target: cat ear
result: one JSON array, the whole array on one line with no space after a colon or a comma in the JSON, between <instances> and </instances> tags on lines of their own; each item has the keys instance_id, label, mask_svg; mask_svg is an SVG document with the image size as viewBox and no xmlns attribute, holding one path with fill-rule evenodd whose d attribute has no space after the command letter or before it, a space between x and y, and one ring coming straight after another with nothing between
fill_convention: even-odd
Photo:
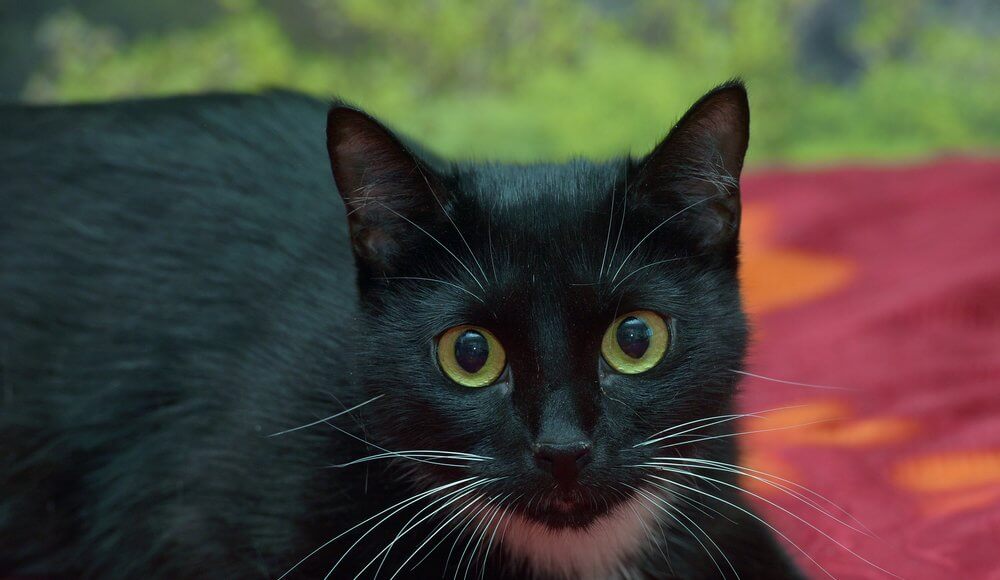
<instances>
[{"instance_id":1,"label":"cat ear","mask_svg":"<svg viewBox=\"0 0 1000 580\"><path fill-rule=\"evenodd\" d=\"M739 179L749 138L749 109L746 89L740 81L733 81L720 86L703 96L678 122L663 141L639 164L637 189L645 202L672 215L678 211L677 221L686 225L701 245L709 247L735 240L738 233L740 214Z\"/></svg>"},{"instance_id":2,"label":"cat ear","mask_svg":"<svg viewBox=\"0 0 1000 580\"><path fill-rule=\"evenodd\" d=\"M405 145L386 128L364 112L345 106L336 106L328 113L327 134L327 147L335 182L346 206L350 236L355 254L365 264L379 273L392 270L394 261L416 236L421 236L420 228L428 228L435 224L446 201L436 173L426 164L410 152Z\"/></svg>"}]
</instances>

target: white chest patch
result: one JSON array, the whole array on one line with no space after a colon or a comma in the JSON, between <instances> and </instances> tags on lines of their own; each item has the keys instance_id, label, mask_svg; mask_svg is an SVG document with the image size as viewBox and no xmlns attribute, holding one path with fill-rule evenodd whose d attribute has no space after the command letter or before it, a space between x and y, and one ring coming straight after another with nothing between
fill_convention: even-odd
<instances>
[{"instance_id":1,"label":"white chest patch","mask_svg":"<svg viewBox=\"0 0 1000 580\"><path fill-rule=\"evenodd\" d=\"M517 514L512 516L507 530L503 537L503 547L511 557L523 562L537 571L567 578L594 580L618 577L621 564L630 556L651 545L650 530L654 525L654 517L638 498L632 498L585 529L566 528L553 529Z\"/></svg>"}]
</instances>

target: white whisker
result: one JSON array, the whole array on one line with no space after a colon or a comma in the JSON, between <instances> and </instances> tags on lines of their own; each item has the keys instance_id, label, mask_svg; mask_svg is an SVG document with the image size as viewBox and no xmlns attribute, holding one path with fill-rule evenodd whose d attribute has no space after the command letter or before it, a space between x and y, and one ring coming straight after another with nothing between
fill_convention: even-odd
<instances>
[{"instance_id":1,"label":"white whisker","mask_svg":"<svg viewBox=\"0 0 1000 580\"><path fill-rule=\"evenodd\" d=\"M444 206L431 184L421 166L418 163L417 168L434 199L439 207L453 227L472 257L483 276L484 281L489 281L489 278L465 237L454 221L450 214Z\"/></svg>"},{"instance_id":2,"label":"white whisker","mask_svg":"<svg viewBox=\"0 0 1000 580\"><path fill-rule=\"evenodd\" d=\"M693 507L700 513L708 517L713 517L709 511L720 517L729 521L735 524L733 520L719 511L703 502L690 497L676 490L669 489L662 485L648 480L649 484L659 488L663 491L667 492L678 499ZM649 463L644 466L649 466Z\"/></svg>"},{"instance_id":3,"label":"white whisker","mask_svg":"<svg viewBox=\"0 0 1000 580\"><path fill-rule=\"evenodd\" d=\"M691 472L686 470L663 467L657 467L656 470L663 470L682 474L723 485L747 494L776 508L806 525L846 551L860 560L882 572L897 578L898 576L884 569L863 557L858 554L813 524L776 503L769 500L758 494L749 491L737 485Z\"/></svg>"},{"instance_id":4,"label":"white whisker","mask_svg":"<svg viewBox=\"0 0 1000 580\"><path fill-rule=\"evenodd\" d=\"M692 536L705 551L719 572L721 577L724 579L726 575L712 553L708 548L694 532L672 512L682 513L678 510L666 509L672 507L669 503L653 494L648 493L636 487L624 484L639 494L669 517L676 522Z\"/></svg>"},{"instance_id":5,"label":"white whisker","mask_svg":"<svg viewBox=\"0 0 1000 580\"><path fill-rule=\"evenodd\" d=\"M395 458L414 459L427 459L445 461L449 460L477 462L488 461L492 458L455 452L428 450L408 450L406 451L396 451L381 453L360 458L344 463L331 465L327 468L344 468L355 465L372 461ZM436 464L466 468L470 466L464 464L450 464L434 463Z\"/></svg>"},{"instance_id":6,"label":"white whisker","mask_svg":"<svg viewBox=\"0 0 1000 580\"><path fill-rule=\"evenodd\" d=\"M627 505L635 515L637 520L646 532L649 539L656 547L662 557L667 564L671 574L674 574L668 554L669 548L665 552L663 543L659 540L667 537L660 520L652 510L642 502L638 502L640 506L653 516L652 519L656 524L659 531L659 536L655 535L638 512L634 505L629 502L629 497L623 492L611 486L610 490L620 496L623 501L623 505Z\"/></svg>"},{"instance_id":7,"label":"white whisker","mask_svg":"<svg viewBox=\"0 0 1000 580\"><path fill-rule=\"evenodd\" d=\"M404 560L390 578L392 580L401 572L408 562L418 555L421 550L438 534L446 529L449 523L457 518L469 507L476 504L476 497L474 494L469 500L443 521L425 538L425 540L414 549L412 554ZM451 533L451 531L443 536L439 542L427 552L428 554L415 564L412 570L419 566Z\"/></svg>"},{"instance_id":8,"label":"white whisker","mask_svg":"<svg viewBox=\"0 0 1000 580\"><path fill-rule=\"evenodd\" d=\"M483 565L480 576L480 580L483 580L487 566L490 551L497 532L506 517L506 525L504 528L504 532L501 537L501 542L509 526L516 502L524 495L522 494L514 498L509 505L503 508L503 514L494 529L483 555Z\"/></svg>"},{"instance_id":9,"label":"white whisker","mask_svg":"<svg viewBox=\"0 0 1000 580\"><path fill-rule=\"evenodd\" d=\"M730 369L731 372L742 375L763 380L784 384L818 389L851 391L858 390L853 388L824 385L805 383L786 380L769 377L762 375L739 370Z\"/></svg>"},{"instance_id":10,"label":"white whisker","mask_svg":"<svg viewBox=\"0 0 1000 580\"><path fill-rule=\"evenodd\" d=\"M828 576L836 580L834 576L821 565L810 555L787 536L776 528L752 512L734 503L699 489L690 487L680 483L660 477L653 476L655 479L693 491L730 506L744 513L773 531L794 547Z\"/></svg>"},{"instance_id":11,"label":"white whisker","mask_svg":"<svg viewBox=\"0 0 1000 580\"><path fill-rule=\"evenodd\" d=\"M775 488L806 504L831 519L856 532L873 537L873 533L845 509L825 497L806 487L791 481L766 472L732 464L708 460L682 457L656 459L666 460L666 463L675 466L679 463L686 464L694 464L693 467L727 472L750 478ZM766 478L771 478L801 489L821 499L855 521L862 529L857 528L843 521L824 509L818 503L786 485L780 484ZM660 465L660 462L652 462L648 465Z\"/></svg>"},{"instance_id":12,"label":"white whisker","mask_svg":"<svg viewBox=\"0 0 1000 580\"><path fill-rule=\"evenodd\" d=\"M458 543L461 539L463 534L470 524L476 520L477 516L489 507L495 498L487 498L487 500L477 509L465 518L464 523L456 535L446 559L445 565L442 571L442 577L450 564L451 558ZM461 567L461 558L456 566L456 577L458 569Z\"/></svg>"},{"instance_id":13,"label":"white whisker","mask_svg":"<svg viewBox=\"0 0 1000 580\"><path fill-rule=\"evenodd\" d=\"M666 263L677 261L690 259L702 255L700 254L692 256L684 256L661 260L650 263L640 267L634 270L617 282L611 289L612 293L616 291L626 280L635 274L645 269Z\"/></svg>"},{"instance_id":14,"label":"white whisker","mask_svg":"<svg viewBox=\"0 0 1000 580\"><path fill-rule=\"evenodd\" d=\"M624 258L612 278L613 283L624 266L632 255L638 250L639 246L663 226L675 218L689 210L701 204L716 198L723 196L727 194L718 194L703 198L685 207L662 221L643 237Z\"/></svg>"},{"instance_id":15,"label":"white whisker","mask_svg":"<svg viewBox=\"0 0 1000 580\"><path fill-rule=\"evenodd\" d=\"M372 577L377 578L383 566L387 560L392 547L405 535L425 521L458 501L473 492L477 488L497 480L486 479L477 481L449 493L435 500L415 513L400 529L388 545L375 555L371 561L357 573L356 578L360 577L369 566L382 556L381 562ZM415 519L439 503L442 505L414 523Z\"/></svg>"},{"instance_id":16,"label":"white whisker","mask_svg":"<svg viewBox=\"0 0 1000 580\"><path fill-rule=\"evenodd\" d=\"M468 478L459 481L437 487L417 494L399 502L389 507L343 531L328 540L315 549L300 560L275 580L281 580L314 555L335 541L354 530L387 512L394 510L404 509L413 503L444 489L469 481L476 478ZM394 515L395 511L389 514Z\"/></svg>"},{"instance_id":17,"label":"white whisker","mask_svg":"<svg viewBox=\"0 0 1000 580\"><path fill-rule=\"evenodd\" d=\"M481 290L486 291L483 285L468 266L450 249L436 237L420 226L408 218L379 201L374 201L385 209L407 222L429 237L443 249L453 258L457 261L462 268L470 275L480 288Z\"/></svg>"},{"instance_id":18,"label":"white whisker","mask_svg":"<svg viewBox=\"0 0 1000 580\"><path fill-rule=\"evenodd\" d=\"M835 421L838 419L822 419L793 425L789 425L770 428L723 434L719 435L702 437L696 439L663 445L659 446L660 449L675 447L697 443L705 441L735 437L745 435L785 430L803 427L811 425Z\"/></svg>"},{"instance_id":19,"label":"white whisker","mask_svg":"<svg viewBox=\"0 0 1000 580\"><path fill-rule=\"evenodd\" d=\"M439 462L422 458L418 456L407 456L394 451L390 450L347 431L327 421L326 424L331 428L341 433L387 454L417 462L448 467L455 467L456 465L447 463ZM335 468L340 466L334 465L327 467Z\"/></svg>"},{"instance_id":20,"label":"white whisker","mask_svg":"<svg viewBox=\"0 0 1000 580\"><path fill-rule=\"evenodd\" d=\"M784 406L751 413L739 413L701 418L686 422L679 425L669 427L658 432L652 435L650 439L634 445L633 447L647 446L669 438L678 436L722 423L743 418L761 418L764 414L778 411L803 407L804 405L793 405L791 406ZM688 426L700 423L710 422L717 420L718 421L679 432L671 433L677 429L681 429ZM657 438L659 435L669 433L669 435Z\"/></svg>"},{"instance_id":21,"label":"white whisker","mask_svg":"<svg viewBox=\"0 0 1000 580\"><path fill-rule=\"evenodd\" d=\"M598 279L603 278L604 269L610 242L610 235L614 219L615 201L617 186L613 186L611 196L610 208L608 225L606 237Z\"/></svg>"},{"instance_id":22,"label":"white whisker","mask_svg":"<svg viewBox=\"0 0 1000 580\"><path fill-rule=\"evenodd\" d=\"M608 271L610 274L610 268L613 267L614 261L621 238L625 220L627 216L627 207L629 190L627 178L627 170L626 173L626 178L625 187L623 193L622 212L615 244L608 264Z\"/></svg>"},{"instance_id":23,"label":"white whisker","mask_svg":"<svg viewBox=\"0 0 1000 580\"><path fill-rule=\"evenodd\" d=\"M484 517L478 521L473 529L457 562L455 570L454 580L458 580L458 574L464 560L465 556L471 545L475 536L486 517L493 512L489 512ZM478 515L483 510L479 510L474 514L462 529L462 531L456 538L456 542L461 539L461 534L473 520L476 520ZM485 508L489 506L499 499L498 497L493 497L488 499L483 507ZM448 562L450 562L451 551L449 553ZM452 547L454 550L455 543ZM498 503L495 507L499 507ZM447 561L445 569L447 569Z\"/></svg>"},{"instance_id":24,"label":"white whisker","mask_svg":"<svg viewBox=\"0 0 1000 580\"><path fill-rule=\"evenodd\" d=\"M511 496L513 492L506 495L498 501L494 510L490 518L482 528L482 532L477 539L469 556L468 564L463 575L463 579L467 577L472 566L476 561L476 555L492 525L494 521L504 508L504 502ZM485 566L486 562L485 559L483 565Z\"/></svg>"},{"instance_id":25,"label":"white whisker","mask_svg":"<svg viewBox=\"0 0 1000 580\"><path fill-rule=\"evenodd\" d=\"M741 580L739 574L735 567L729 559L724 550L722 550L710 535L689 516L682 510L676 510L677 514L685 519L707 539L723 558L733 573L737 580Z\"/></svg>"},{"instance_id":26,"label":"white whisker","mask_svg":"<svg viewBox=\"0 0 1000 580\"><path fill-rule=\"evenodd\" d=\"M494 275L494 284L498 278L492 236L492 210L491 210L488 223L487 221L488 247L490 256L491 268Z\"/></svg>"},{"instance_id":27,"label":"white whisker","mask_svg":"<svg viewBox=\"0 0 1000 580\"><path fill-rule=\"evenodd\" d=\"M402 510L423 498L443 490L451 488L458 485L464 485L479 478L475 477L471 477L433 488L429 491L419 495L414 499L396 509L371 526L366 532L356 539L354 543L342 553L340 557L330 569L324 578L326 580L330 577L335 569L360 542L383 523ZM385 512L385 510L363 522L364 523L371 520Z\"/></svg>"},{"instance_id":28,"label":"white whisker","mask_svg":"<svg viewBox=\"0 0 1000 580\"><path fill-rule=\"evenodd\" d=\"M458 528L464 521L466 526L470 523L472 518L482 509L482 507L474 513L466 513L455 527L442 536L435 545L430 548L424 556L412 566L410 567L410 571L416 570L432 553L446 541L448 537L457 532L456 544L465 528L466 527ZM474 496L444 523L446 524L458 516L466 509L478 505L483 505L479 502L486 496L479 495ZM447 561L444 570L448 568ZM449 563L451 553L449 551Z\"/></svg>"},{"instance_id":29,"label":"white whisker","mask_svg":"<svg viewBox=\"0 0 1000 580\"><path fill-rule=\"evenodd\" d=\"M383 280L401 280L418 281L435 282L449 286L459 290L471 296L480 302L485 304L485 301L480 296L469 290L457 284L443 280L432 278L408 276L394 276L390 277L383 277Z\"/></svg>"},{"instance_id":30,"label":"white whisker","mask_svg":"<svg viewBox=\"0 0 1000 580\"><path fill-rule=\"evenodd\" d=\"M315 421L307 424L274 433L267 436L268 438L283 435L292 432L318 425L324 423L355 410L376 400L384 396L384 394L380 394L359 404L330 416Z\"/></svg>"}]
</instances>

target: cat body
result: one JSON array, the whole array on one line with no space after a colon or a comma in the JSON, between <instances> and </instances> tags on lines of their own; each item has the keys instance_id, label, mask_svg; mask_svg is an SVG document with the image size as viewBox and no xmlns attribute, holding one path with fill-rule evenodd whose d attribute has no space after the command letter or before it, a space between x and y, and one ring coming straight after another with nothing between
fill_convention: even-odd
<instances>
[{"instance_id":1,"label":"cat body","mask_svg":"<svg viewBox=\"0 0 1000 580\"><path fill-rule=\"evenodd\" d=\"M681 462L653 466L665 442L672 456L736 464L732 422L704 419L729 416L747 335L736 283L739 173L746 144L746 93L735 83L707 94L648 158L527 165L450 163L420 151L356 109L279 91L256 95L212 95L65 107L0 106L0 475L0 574L104 578L193 578L436 577L479 574L488 578L795 578L799 576L740 493L732 472L702 471L716 483L681 473ZM652 312L666 337L660 361L640 374L617 373L601 355L604 330L629 311ZM489 384L469 388L449 378L443 335L465 327L506 358Z\"/></svg>"}]
</instances>

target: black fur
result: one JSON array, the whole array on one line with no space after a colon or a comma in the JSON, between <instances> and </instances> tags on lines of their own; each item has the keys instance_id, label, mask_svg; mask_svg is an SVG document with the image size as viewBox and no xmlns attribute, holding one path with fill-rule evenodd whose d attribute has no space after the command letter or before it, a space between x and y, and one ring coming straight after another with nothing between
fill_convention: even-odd
<instances>
[{"instance_id":1,"label":"black fur","mask_svg":"<svg viewBox=\"0 0 1000 580\"><path fill-rule=\"evenodd\" d=\"M526 166L443 162L405 143L362 112L283 92L255 96L215 95L68 107L0 107L0 474L0 573L95 578L243 578L279 576L330 538L414 493L473 475L506 478L482 489L492 497L550 490L551 476L533 464L531 448L541 435L577 433L593 441L593 460L579 475L588 495L575 519L550 522L557 527L585 527L629 496L625 484L640 486L644 471L630 466L647 460L654 449L632 446L668 426L728 412L748 337L737 288L738 179L747 142L748 114L743 86L731 82L706 95L652 154L641 159ZM716 501L726 520L679 505L716 541L744 579L799 577L765 529L741 511ZM600 359L600 337L618 312L651 309L668 315L675 337L663 363L643 375L617 375ZM509 366L498 384L478 389L462 388L443 377L434 355L435 338L445 329L465 322L488 327L505 346ZM663 551L647 546L621 565L648 578L715 578L720 571L701 547L664 518ZM391 450L441 449L493 457L464 469L396 459L342 468L326 467L380 452L360 440ZM353 577L425 502L374 529L340 564L334 576ZM288 577L320 578L369 526L364 526L319 550ZM487 577L522 577L533 569L495 548L484 565ZM433 519L398 542L380 572L388 578L432 528ZM405 577L455 575L455 557L446 563L450 539ZM736 462L735 444L727 437L681 448L688 455ZM267 436L338 412L378 395L382 397L334 420L273 437ZM549 516L540 504L523 512L542 522ZM731 488L712 492L743 506ZM725 423L705 434L728 433Z\"/></svg>"}]
</instances>

